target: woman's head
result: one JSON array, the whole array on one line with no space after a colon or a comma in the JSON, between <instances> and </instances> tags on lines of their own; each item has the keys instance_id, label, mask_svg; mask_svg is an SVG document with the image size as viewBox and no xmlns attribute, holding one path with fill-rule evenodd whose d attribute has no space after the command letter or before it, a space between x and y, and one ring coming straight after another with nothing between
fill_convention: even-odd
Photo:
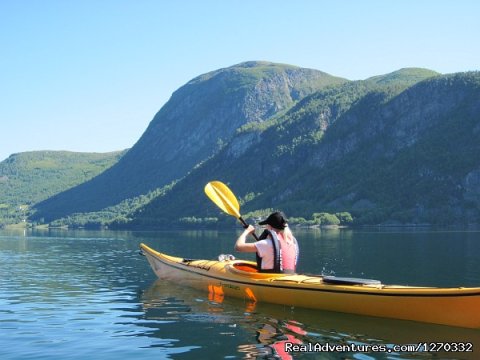
<instances>
[{"instance_id":1,"label":"woman's head","mask_svg":"<svg viewBox=\"0 0 480 360\"><path fill-rule=\"evenodd\" d=\"M258 223L261 225L269 225L275 229L280 230L284 230L287 226L287 220L285 216L282 212L273 212L264 220Z\"/></svg>"}]
</instances>

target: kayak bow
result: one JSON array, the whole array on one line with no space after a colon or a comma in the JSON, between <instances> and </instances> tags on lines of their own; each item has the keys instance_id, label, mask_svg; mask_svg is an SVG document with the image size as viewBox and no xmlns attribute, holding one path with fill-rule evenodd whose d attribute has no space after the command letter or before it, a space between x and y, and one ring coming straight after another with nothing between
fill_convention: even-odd
<instances>
[{"instance_id":1,"label":"kayak bow","mask_svg":"<svg viewBox=\"0 0 480 360\"><path fill-rule=\"evenodd\" d=\"M480 328L480 288L446 288L385 285L373 280L346 279L331 277L265 273L258 273L254 262L239 260L194 260L170 256L156 251L141 243L141 248L157 277L191 287L215 293L216 297L232 296L250 301L267 302L291 306L388 318L408 320L469 328Z\"/></svg>"}]
</instances>

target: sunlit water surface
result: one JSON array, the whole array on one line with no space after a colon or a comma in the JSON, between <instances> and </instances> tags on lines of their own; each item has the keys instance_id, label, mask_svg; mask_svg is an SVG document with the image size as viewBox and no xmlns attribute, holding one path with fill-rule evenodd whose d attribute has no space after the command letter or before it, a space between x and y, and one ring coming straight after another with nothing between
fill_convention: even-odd
<instances>
[{"instance_id":1,"label":"sunlit water surface","mask_svg":"<svg viewBox=\"0 0 480 360\"><path fill-rule=\"evenodd\" d=\"M236 359L271 359L275 358L326 359L374 359L477 358L480 353L480 331L457 328L333 313L266 304L251 304L238 299L211 299L206 293L166 282L157 281L145 258L138 254L138 245L143 242L160 251L183 257L214 259L221 253L231 253L236 232L194 231L162 232L55 232L21 231L0 231L0 359ZM301 247L299 272L331 274L379 279L385 283L438 286L480 286L480 233L473 231L381 231L353 230L299 231L295 232ZM442 355L426 353L334 353L284 353L285 343L378 345L411 344L421 341L445 341L472 342L479 352Z\"/></svg>"}]
</instances>

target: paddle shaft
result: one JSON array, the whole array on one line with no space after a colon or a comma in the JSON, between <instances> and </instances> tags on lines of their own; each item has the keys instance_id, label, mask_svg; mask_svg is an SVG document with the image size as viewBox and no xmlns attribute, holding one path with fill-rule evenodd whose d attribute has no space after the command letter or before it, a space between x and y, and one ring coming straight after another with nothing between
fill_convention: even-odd
<instances>
[{"instance_id":1,"label":"paddle shaft","mask_svg":"<svg viewBox=\"0 0 480 360\"><path fill-rule=\"evenodd\" d=\"M241 223L245 229L248 228L249 225L246 223L244 219L240 216L239 218L238 216L238 219ZM251 233L253 237L254 237L257 242L259 239L255 232Z\"/></svg>"}]
</instances>

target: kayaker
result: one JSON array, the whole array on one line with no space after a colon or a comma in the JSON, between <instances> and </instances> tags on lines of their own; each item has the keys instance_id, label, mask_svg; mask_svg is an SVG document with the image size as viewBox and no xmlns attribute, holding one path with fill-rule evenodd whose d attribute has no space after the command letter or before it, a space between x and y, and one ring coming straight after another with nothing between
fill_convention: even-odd
<instances>
[{"instance_id":1,"label":"kayaker","mask_svg":"<svg viewBox=\"0 0 480 360\"><path fill-rule=\"evenodd\" d=\"M274 212L268 216L265 220L259 222L259 225L266 225L266 229L260 237L260 240L254 243L246 243L247 237L255 231L255 227L250 224L238 238L235 245L235 250L241 252L256 252L257 258L257 267L259 271L264 272L287 273L295 273L299 250L298 244L289 227L286 218L282 212Z\"/></svg>"}]
</instances>

